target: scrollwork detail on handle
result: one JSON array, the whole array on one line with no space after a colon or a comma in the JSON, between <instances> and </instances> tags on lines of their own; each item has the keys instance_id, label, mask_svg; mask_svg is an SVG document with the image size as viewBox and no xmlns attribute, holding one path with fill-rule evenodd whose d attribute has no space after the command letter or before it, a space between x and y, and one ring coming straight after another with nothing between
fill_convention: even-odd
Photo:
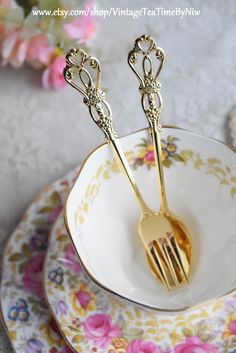
<instances>
[{"instance_id":1,"label":"scrollwork detail on handle","mask_svg":"<svg viewBox=\"0 0 236 353\"><path fill-rule=\"evenodd\" d=\"M101 128L105 135L107 139L115 138L117 135L113 128L112 113L111 109L109 105L106 100L106 96L104 91L100 89L100 80L101 72L100 65L99 61L95 58L90 56L82 49L72 49L66 56L66 66L64 69L64 74L65 80L82 94L84 98L83 101L87 106L89 110L91 116L95 123ZM90 68L95 72L96 78L94 83L91 75ZM78 77L76 83L76 74ZM85 68L86 64L88 67Z\"/></svg>"},{"instance_id":2,"label":"scrollwork detail on handle","mask_svg":"<svg viewBox=\"0 0 236 353\"><path fill-rule=\"evenodd\" d=\"M161 88L161 84L159 80L159 76L164 62L165 57L164 50L156 45L155 41L151 36L143 35L136 39L133 48L130 52L128 56L128 62L130 66L136 75L140 82L139 90L141 94L141 100L143 109L148 119L151 126L156 129L160 129L161 128L159 123L162 106ZM153 52L155 56L158 61L160 62L155 74L153 61L151 55ZM140 73L137 67L139 56L142 60L142 69Z\"/></svg>"}]
</instances>

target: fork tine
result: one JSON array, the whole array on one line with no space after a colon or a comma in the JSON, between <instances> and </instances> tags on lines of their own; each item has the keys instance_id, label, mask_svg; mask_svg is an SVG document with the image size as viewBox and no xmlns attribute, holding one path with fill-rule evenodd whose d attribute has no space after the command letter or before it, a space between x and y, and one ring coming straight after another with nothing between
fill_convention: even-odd
<instances>
[{"instance_id":1,"label":"fork tine","mask_svg":"<svg viewBox=\"0 0 236 353\"><path fill-rule=\"evenodd\" d=\"M165 270L161 264L162 264L162 259L161 259L157 250L153 244L150 248L148 252L149 253L150 251L150 255L149 255L160 277L162 282L166 285L167 289L170 290L171 288L170 284L169 283L168 278L166 274Z\"/></svg>"},{"instance_id":2,"label":"fork tine","mask_svg":"<svg viewBox=\"0 0 236 353\"><path fill-rule=\"evenodd\" d=\"M184 277L186 282L189 283L187 275L185 271L183 263L181 258L180 251L177 241L176 241L174 236L170 236L172 237L166 237L168 245L169 246L174 257L177 265L182 273ZM173 243L175 245L172 245L172 241Z\"/></svg>"},{"instance_id":3,"label":"fork tine","mask_svg":"<svg viewBox=\"0 0 236 353\"><path fill-rule=\"evenodd\" d=\"M176 272L174 268L172 260L169 253L169 248L168 250L169 245L167 241L166 243L166 239L162 239L164 240L160 240L157 242L159 246L160 250L162 253L163 257L170 272L172 276L172 278L176 286L179 286L180 284L180 283L177 276Z\"/></svg>"}]
</instances>

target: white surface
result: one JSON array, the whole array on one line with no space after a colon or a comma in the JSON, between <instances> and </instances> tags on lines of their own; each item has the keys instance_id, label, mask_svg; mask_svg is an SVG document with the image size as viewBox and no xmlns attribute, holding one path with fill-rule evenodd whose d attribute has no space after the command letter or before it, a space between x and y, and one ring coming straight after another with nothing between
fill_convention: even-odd
<instances>
[{"instance_id":1,"label":"white surface","mask_svg":"<svg viewBox=\"0 0 236 353\"><path fill-rule=\"evenodd\" d=\"M162 123L175 124L207 135L225 140L227 133L224 129L229 111L235 103L236 91L236 63L235 59L236 47L236 29L235 22L236 8L234 0L199 1L182 1L172 0L169 8L190 6L201 9L200 17L186 17L182 19L178 17L143 17L138 20L134 20L128 17L112 17L105 20L100 19L100 28L91 51L101 59L103 71L103 86L108 92L107 97L112 106L117 129L123 135L146 125L145 117L137 117L137 112L141 111L137 89L137 81L126 62L126 57L136 37L144 33L152 34L165 50L168 56L161 79L163 88L164 108ZM40 73L28 68L17 70L7 67L0 70L0 191L1 202L0 207L1 239L9 234L20 219L22 213L36 192L49 182L64 174L67 170L80 163L92 148L101 142L103 138L100 132L90 119L81 99L75 91L69 87L61 92L46 92L39 87ZM148 4L142 0L135 0L135 9L143 6L156 7L167 7L167 1L148 0ZM100 0L100 7L118 6L115 0ZM130 6L130 1L119 0L119 8Z\"/></svg>"}]
</instances>

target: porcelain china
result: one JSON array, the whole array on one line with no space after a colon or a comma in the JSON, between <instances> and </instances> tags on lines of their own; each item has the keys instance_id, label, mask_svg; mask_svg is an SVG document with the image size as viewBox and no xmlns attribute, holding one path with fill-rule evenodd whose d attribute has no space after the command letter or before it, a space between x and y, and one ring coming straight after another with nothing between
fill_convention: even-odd
<instances>
[{"instance_id":1,"label":"porcelain china","mask_svg":"<svg viewBox=\"0 0 236 353\"><path fill-rule=\"evenodd\" d=\"M166 127L162 132L163 160L167 194L170 208L183 220L190 232L193 251L193 261L190 276L190 284L168 293L153 277L149 270L145 257L145 253L137 232L137 225L139 217L139 209L127 182L113 156L110 146L105 144L93 152L85 162L66 202L65 217L70 235L83 266L87 273L98 285L119 298L167 313L183 311L204 302L223 296L236 288L235 258L236 234L234 223L236 207L236 173L235 152L223 143L181 129ZM121 144L132 167L139 187L145 199L152 209L159 210L159 200L155 175L153 151L147 130L142 130L121 139Z\"/></svg>"},{"instance_id":2,"label":"porcelain china","mask_svg":"<svg viewBox=\"0 0 236 353\"><path fill-rule=\"evenodd\" d=\"M63 335L72 348L77 352L88 353L92 352L103 353L135 353L139 352L152 353L234 353L236 344L235 324L236 320L236 297L235 293L227 298L218 300L211 304L198 307L181 314L174 315L163 315L154 311L148 311L127 302L122 302L99 287L86 275L81 266L72 244L65 228L62 214L55 223L50 236L44 268L44 279L45 293L49 307L60 328Z\"/></svg>"},{"instance_id":3,"label":"porcelain china","mask_svg":"<svg viewBox=\"0 0 236 353\"><path fill-rule=\"evenodd\" d=\"M1 297L1 303L2 319L13 348L15 353L72 353L71 349L67 346L59 330L55 321L48 311L43 294L42 277L43 267L47 246L48 237L53 224L62 210L65 197L71 185L76 172L74 172L64 178L47 187L35 197L33 201L25 213L21 221L9 239L5 248L2 262Z\"/></svg>"}]
</instances>

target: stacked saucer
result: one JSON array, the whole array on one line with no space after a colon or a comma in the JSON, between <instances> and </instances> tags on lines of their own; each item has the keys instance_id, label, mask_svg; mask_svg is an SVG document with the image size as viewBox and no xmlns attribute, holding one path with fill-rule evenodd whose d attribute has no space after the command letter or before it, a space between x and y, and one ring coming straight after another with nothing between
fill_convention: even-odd
<instances>
[{"instance_id":1,"label":"stacked saucer","mask_svg":"<svg viewBox=\"0 0 236 353\"><path fill-rule=\"evenodd\" d=\"M173 312L149 310L144 306L121 300L115 295L99 287L85 272L80 263L65 226L62 209L69 190L74 182L79 168L58 181L50 185L37 195L23 216L22 220L9 239L5 249L2 264L1 298L2 318L14 351L18 353L63 353L76 352L137 353L141 352L150 353L183 353L187 352L196 353L234 353L236 348L236 296L234 291L230 294L187 309ZM167 183L173 173L188 173L189 168L195 180L206 179L209 191L213 187L216 191L215 195L219 200L219 207L222 211L229 205L234 206L234 165L229 164L214 147L221 145L208 139L200 138L191 133L186 139L184 131L170 128L163 133L163 150L165 154L165 170ZM154 163L152 147L148 139L148 133L144 131L135 134L135 138L129 137L125 150L138 181L142 179L142 173L149 174L151 179L155 174L153 168ZM99 184L100 196L89 194L88 189L84 187L81 197L84 201L83 212L76 213L75 222L82 222L80 216L85 218L95 214L91 211L105 190L111 191L109 183L120 174L113 157L105 161L100 161L97 166L102 164L104 168L90 168L94 175L93 181ZM153 190L144 190L148 198L153 196ZM212 277L212 285L220 289L221 283L216 285ZM218 252L217 242L211 252ZM221 270L216 268L215 278ZM178 195L181 205L181 188ZM87 204L84 197L87 191ZM210 203L209 208L213 209L214 205ZM197 199L191 201L197 205ZM193 142L197 139L199 144Z\"/></svg>"}]
</instances>

